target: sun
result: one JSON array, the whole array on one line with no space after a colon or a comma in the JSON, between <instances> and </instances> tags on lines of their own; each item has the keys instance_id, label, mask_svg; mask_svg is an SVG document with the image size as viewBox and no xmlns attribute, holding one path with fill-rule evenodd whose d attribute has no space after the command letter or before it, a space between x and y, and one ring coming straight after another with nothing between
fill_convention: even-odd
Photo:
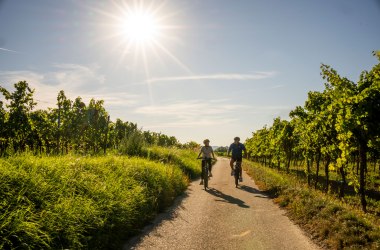
<instances>
[{"instance_id":1,"label":"sun","mask_svg":"<svg viewBox=\"0 0 380 250\"><path fill-rule=\"evenodd\" d=\"M157 40L160 34L160 27L159 23L153 14L153 13L146 10L134 10L126 13L121 26L123 35L126 40L137 45L142 45L153 42Z\"/></svg>"},{"instance_id":2,"label":"sun","mask_svg":"<svg viewBox=\"0 0 380 250\"><path fill-rule=\"evenodd\" d=\"M181 15L182 11L176 9L166 0L112 0L108 6L102 4L97 7L88 7L93 11L99 14L99 26L101 29L99 42L102 42L110 52L119 58L114 62L115 68L122 67L126 64L128 69L135 68L138 73L142 68L146 76L146 79L150 79L151 69L166 65L171 62L188 73L192 72L176 55L173 51L179 48L178 45L184 45L181 35L186 29L187 25L184 25Z\"/></svg>"},{"instance_id":3,"label":"sun","mask_svg":"<svg viewBox=\"0 0 380 250\"><path fill-rule=\"evenodd\" d=\"M94 42L101 42L103 46L107 49L112 56L111 67L114 69L127 69L129 75L134 79L143 79L139 83L145 83L147 87L147 94L151 103L154 104L153 91L152 84L153 74L160 71L161 67L167 69L168 62L191 75L193 74L190 68L173 52L178 50L180 45L185 45L181 34L187 30L187 26L181 16L184 12L177 9L168 0L110 0L109 4L105 4L101 1L93 7L88 5L89 10L95 13L99 21L95 22L99 27L100 31L99 39Z\"/></svg>"}]
</instances>

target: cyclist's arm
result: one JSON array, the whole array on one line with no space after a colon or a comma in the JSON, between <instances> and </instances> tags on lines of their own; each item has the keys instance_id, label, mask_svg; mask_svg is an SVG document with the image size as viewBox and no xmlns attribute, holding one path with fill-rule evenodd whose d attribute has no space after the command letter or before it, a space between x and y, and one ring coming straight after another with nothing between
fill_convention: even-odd
<instances>
[{"instance_id":1,"label":"cyclist's arm","mask_svg":"<svg viewBox=\"0 0 380 250\"><path fill-rule=\"evenodd\" d=\"M242 148L244 153L244 157L247 158L248 158L248 156L246 148L244 144L242 144L243 148Z\"/></svg>"},{"instance_id":2,"label":"cyclist's arm","mask_svg":"<svg viewBox=\"0 0 380 250\"><path fill-rule=\"evenodd\" d=\"M201 158L200 157L202 153L201 151L200 153L199 153L197 158Z\"/></svg>"},{"instance_id":3,"label":"cyclist's arm","mask_svg":"<svg viewBox=\"0 0 380 250\"><path fill-rule=\"evenodd\" d=\"M197 158L200 158L201 155L203 150L203 147L201 147L200 151Z\"/></svg>"},{"instance_id":4,"label":"cyclist's arm","mask_svg":"<svg viewBox=\"0 0 380 250\"><path fill-rule=\"evenodd\" d=\"M248 158L247 150L245 149L243 149L245 159L246 158Z\"/></svg>"},{"instance_id":5,"label":"cyclist's arm","mask_svg":"<svg viewBox=\"0 0 380 250\"><path fill-rule=\"evenodd\" d=\"M229 158L231 150L231 145L228 150L227 155Z\"/></svg>"}]
</instances>

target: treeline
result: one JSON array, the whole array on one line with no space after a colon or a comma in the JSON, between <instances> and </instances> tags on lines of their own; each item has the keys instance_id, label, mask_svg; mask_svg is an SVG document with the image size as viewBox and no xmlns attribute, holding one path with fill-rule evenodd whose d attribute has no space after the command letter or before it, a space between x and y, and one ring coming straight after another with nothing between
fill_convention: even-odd
<instances>
[{"instance_id":1,"label":"treeline","mask_svg":"<svg viewBox=\"0 0 380 250\"><path fill-rule=\"evenodd\" d=\"M0 92L4 98L5 102L0 100L0 156L27 151L50 154L65 154L70 152L92 154L104 152L108 149L118 150L130 154L138 154L144 145L155 145L167 147L174 146L191 146L191 143L181 145L176 137L163 134L139 129L136 123L125 122L117 118L116 122L112 122L109 115L104 106L104 101L93 99L86 105L80 96L73 101L68 99L63 90L58 93L56 106L45 110L35 110L36 103L33 97L34 91L25 80L14 84L14 91L12 92L0 86Z\"/></svg>"},{"instance_id":2,"label":"treeline","mask_svg":"<svg viewBox=\"0 0 380 250\"><path fill-rule=\"evenodd\" d=\"M380 171L377 167L380 151L380 63L374 66L370 71L363 71L357 83L339 75L334 69L327 65L321 64L321 76L326 81L324 91L312 91L308 93L308 98L303 107L299 106L290 112L290 121L276 118L270 127L266 126L252 134L251 138L247 139L246 144L248 151L253 159L267 166L286 170L288 172L293 162L304 166L308 185L313 185L313 180L316 189L319 181L320 171L324 171L325 182L324 191L329 192L329 173L333 171L339 175L339 196L343 198L348 185L352 185L360 195L362 210L366 211L367 207L366 194L368 183L369 163L373 168L373 172ZM373 184L379 181L380 175L376 175L377 177L371 180ZM380 61L380 56L378 52L377 56ZM315 169L315 173L311 172Z\"/></svg>"}]
</instances>

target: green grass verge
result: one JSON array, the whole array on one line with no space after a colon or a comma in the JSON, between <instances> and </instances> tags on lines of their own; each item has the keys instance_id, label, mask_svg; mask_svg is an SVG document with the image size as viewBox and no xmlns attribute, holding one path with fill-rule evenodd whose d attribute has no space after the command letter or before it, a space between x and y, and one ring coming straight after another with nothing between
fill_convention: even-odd
<instances>
[{"instance_id":1,"label":"green grass verge","mask_svg":"<svg viewBox=\"0 0 380 250\"><path fill-rule=\"evenodd\" d=\"M186 150L174 148L167 148L161 147L155 146L157 147L151 147L146 149L145 154L144 152L146 158L164 163L174 164L180 167L183 172L190 178L188 179L193 179L200 176L201 172L201 162L196 160L197 156L197 152L190 150Z\"/></svg>"},{"instance_id":2,"label":"green grass verge","mask_svg":"<svg viewBox=\"0 0 380 250\"><path fill-rule=\"evenodd\" d=\"M281 173L276 170L264 167L256 163L246 161L243 165L245 169L254 179L259 188L269 193L275 197L275 201L282 207L286 208L290 217L298 224L311 234L313 238L327 248L336 249L380 249L380 235L379 218L368 214L364 214L360 211L346 204L335 198L316 190L310 189L303 183L293 176Z\"/></svg>"},{"instance_id":3,"label":"green grass verge","mask_svg":"<svg viewBox=\"0 0 380 250\"><path fill-rule=\"evenodd\" d=\"M185 190L188 184L188 178L181 169L188 169L192 173L197 174L196 166L197 162L192 156L192 152L179 151L173 154L183 156L179 167L174 164L165 164L139 158L131 158L124 156L106 156L84 157L72 156L50 157L39 157L28 155L16 156L0 159L0 249L13 249L17 248L26 249L78 249L85 248L89 249L120 248L120 244L135 233L165 207L171 204L175 197Z\"/></svg>"}]
</instances>

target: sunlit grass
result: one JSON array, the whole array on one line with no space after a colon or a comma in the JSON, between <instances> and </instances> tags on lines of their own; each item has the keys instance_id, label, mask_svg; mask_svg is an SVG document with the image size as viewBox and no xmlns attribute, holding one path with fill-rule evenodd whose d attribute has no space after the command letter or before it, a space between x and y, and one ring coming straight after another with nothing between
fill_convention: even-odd
<instances>
[{"instance_id":1,"label":"sunlit grass","mask_svg":"<svg viewBox=\"0 0 380 250\"><path fill-rule=\"evenodd\" d=\"M380 246L380 230L378 217L369 214L365 214L360 210L352 206L318 190L309 189L305 183L294 176L285 174L273 169L259 165L261 164L245 161L243 166L248 173L254 178L255 182L261 189L266 191L274 197L276 202L281 206L287 209L289 216L307 231L324 246L328 248L337 249L349 248L352 249L378 249Z\"/></svg>"},{"instance_id":2,"label":"sunlit grass","mask_svg":"<svg viewBox=\"0 0 380 250\"><path fill-rule=\"evenodd\" d=\"M147 149L147 157L153 160L157 160L163 163L172 163L178 165L187 176L192 179L200 175L201 171L200 162L196 160L197 156L197 152L190 150L184 150L173 148L155 147L151 147Z\"/></svg>"},{"instance_id":3,"label":"sunlit grass","mask_svg":"<svg viewBox=\"0 0 380 250\"><path fill-rule=\"evenodd\" d=\"M146 222L153 218L155 214L170 204L176 196L185 190L188 184L188 176L183 174L182 169L195 169L196 160L190 156L186 161L186 155L192 152L179 151L172 154L174 158L183 155L183 161L178 160L180 167L173 164L156 162L145 159L122 156L114 156L82 157L74 156L50 157L38 157L30 155L16 156L0 160L0 249L21 247L34 249L49 248L57 249L70 248L100 248L104 247L117 248L121 241L136 233ZM157 155L166 150L156 148Z\"/></svg>"}]
</instances>

